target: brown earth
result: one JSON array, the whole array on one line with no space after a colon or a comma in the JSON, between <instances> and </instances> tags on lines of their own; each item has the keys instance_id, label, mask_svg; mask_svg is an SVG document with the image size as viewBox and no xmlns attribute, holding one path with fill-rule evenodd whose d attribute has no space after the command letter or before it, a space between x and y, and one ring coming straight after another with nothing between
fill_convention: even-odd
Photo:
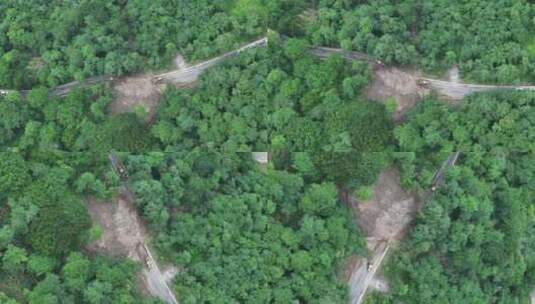
<instances>
[{"instance_id":1,"label":"brown earth","mask_svg":"<svg viewBox=\"0 0 535 304\"><path fill-rule=\"evenodd\" d=\"M400 68L378 65L374 65L372 81L368 87L364 91L364 95L369 99L383 102L391 98L395 99L397 103L397 108L394 114L394 121L401 121L407 111L419 102L430 91L418 85L417 81L419 77L416 72L412 71L404 70Z\"/></svg>"},{"instance_id":2,"label":"brown earth","mask_svg":"<svg viewBox=\"0 0 535 304\"><path fill-rule=\"evenodd\" d=\"M346 265L345 278L348 282L350 291L350 303L361 303L367 289L372 289L382 292L389 292L388 283L381 274L379 269L389 247L395 242L404 237L414 216L419 209L420 201L416 194L406 192L401 186L398 172L391 168L382 172L374 186L372 198L367 201L359 201L350 196L344 201L349 201L349 205L355 210L358 224L366 239L368 257L351 257Z\"/></svg>"},{"instance_id":3,"label":"brown earth","mask_svg":"<svg viewBox=\"0 0 535 304\"><path fill-rule=\"evenodd\" d=\"M176 68L180 69L184 69L188 67L188 65L185 60L183 56L179 54L178 54L173 61Z\"/></svg>"},{"instance_id":4,"label":"brown earth","mask_svg":"<svg viewBox=\"0 0 535 304\"><path fill-rule=\"evenodd\" d=\"M165 84L157 84L153 82L154 74L152 73L141 73L135 75L123 77L116 80L113 84L113 89L115 92L114 100L109 104L109 112L113 115L121 113L132 112L139 106L143 108L147 114L146 121L149 122L153 120L156 114L159 103L160 97L165 88ZM184 69L189 66L181 55L177 55L177 57L173 60L173 64L179 69ZM185 85L181 87L190 87L190 85Z\"/></svg>"},{"instance_id":5,"label":"brown earth","mask_svg":"<svg viewBox=\"0 0 535 304\"><path fill-rule=\"evenodd\" d=\"M155 116L160 96L163 90L163 86L155 84L152 81L153 74L147 73L124 77L119 79L112 85L115 92L115 99L109 104L109 112L114 115L116 114L130 112L134 111L136 107L142 107L147 114L146 119L147 121L151 121Z\"/></svg>"},{"instance_id":6,"label":"brown earth","mask_svg":"<svg viewBox=\"0 0 535 304\"><path fill-rule=\"evenodd\" d=\"M342 277L345 282L349 282L353 273L355 269L362 266L361 264L365 262L365 259L362 258L357 256L350 256L348 259L344 268L343 277Z\"/></svg>"},{"instance_id":7,"label":"brown earth","mask_svg":"<svg viewBox=\"0 0 535 304\"><path fill-rule=\"evenodd\" d=\"M377 243L381 241L394 241L399 240L404 236L411 221L418 209L420 203L416 194L407 192L401 187L399 176L396 170L389 169L382 172L373 188L374 193L371 199L365 202L357 202L357 212L358 224L361 230L367 238L367 244L369 248L375 248Z\"/></svg>"},{"instance_id":8,"label":"brown earth","mask_svg":"<svg viewBox=\"0 0 535 304\"><path fill-rule=\"evenodd\" d=\"M138 262L142 261L138 248L138 244L146 242L148 238L147 233L139 216L135 207L126 194L120 194L115 201L107 202L102 202L92 198L87 199L86 204L90 215L94 223L99 225L103 230L102 238L90 244L87 248L90 251L104 253L111 256L116 256L127 257Z\"/></svg>"}]
</instances>

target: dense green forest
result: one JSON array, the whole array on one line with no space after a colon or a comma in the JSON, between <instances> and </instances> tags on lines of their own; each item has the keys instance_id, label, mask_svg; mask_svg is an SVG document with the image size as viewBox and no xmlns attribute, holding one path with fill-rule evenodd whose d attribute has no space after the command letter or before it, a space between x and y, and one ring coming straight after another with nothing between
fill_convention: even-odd
<instances>
[{"instance_id":1,"label":"dense green forest","mask_svg":"<svg viewBox=\"0 0 535 304\"><path fill-rule=\"evenodd\" d=\"M101 87L94 90L78 91L72 93L64 99L49 98L46 89L33 89L26 98L16 93L0 97L0 262L0 297L2 303L106 303L150 303L140 300L138 291L134 286L138 266L128 261L96 256L86 256L79 252L91 238L91 222L81 195L94 195L98 197L108 197L117 191L118 178L109 172L105 151L112 149L137 149L139 138L132 137L136 132L145 130L135 116L127 115L107 118L103 109L110 99L109 93L104 94ZM124 134L117 134L117 130L123 130ZM121 140L116 140L116 135L121 135Z\"/></svg>"},{"instance_id":2,"label":"dense green forest","mask_svg":"<svg viewBox=\"0 0 535 304\"><path fill-rule=\"evenodd\" d=\"M96 87L90 90L76 90L64 98L50 97L47 90L43 88L37 88L29 92L27 96L15 93L0 97L0 152L5 147L12 147L19 152L45 151L56 150L74 152L91 152L90 154L100 154L104 151L115 150L137 152L150 147L150 140L147 140L149 133L135 114L124 114L112 117L107 116L106 108L112 98L111 94L102 87Z\"/></svg>"},{"instance_id":3,"label":"dense green forest","mask_svg":"<svg viewBox=\"0 0 535 304\"><path fill-rule=\"evenodd\" d=\"M345 206L339 202L337 186L353 188L373 183L379 171L391 161L388 147L393 143L392 123L384 106L357 97L369 78L367 66L362 65L348 66L339 57L323 61L307 56L305 40L291 40L283 45L275 39L268 49L252 50L204 75L198 87L183 91L169 89L163 97L157 120L149 128L134 114L106 115L106 108L113 97L104 86L75 90L64 98L50 97L45 88L32 89L26 96L16 93L0 96L2 138L0 142L2 153L2 214L3 257L20 254L20 271L15 274L5 272L5 276L21 278L0 289L9 297L22 301L31 301L30 292L56 282L42 297L60 297L64 292L84 303L101 303L88 298L91 291L104 297L110 288L96 273L89 272L76 290L71 292L63 272L72 254L88 263L99 263L121 272L125 280L117 282L117 291L131 285L135 268L122 266L124 262L84 256L76 253L88 243L91 224L82 201L85 194L107 199L117 193L119 184L107 163L107 152L116 150L126 163L137 205L155 237L154 242L164 258L189 271L181 272L174 283L184 302L207 301L223 298L230 302L286 302L296 300L309 302L318 297L328 302L341 302L346 296L346 289L340 278L346 257L357 252L364 255L364 242ZM254 164L249 150L273 151L275 164L265 174ZM26 257L34 254L53 264L37 276L33 276L24 268ZM122 297L135 297L135 288L116 294ZM228 259L229 267L212 270L222 259ZM251 269L244 273L240 263L251 263ZM300 140L299 132L310 133L306 140ZM212 251L217 242L222 242L220 252ZM93 284L100 285L98 292L90 289ZM251 99L259 100L254 105L246 106ZM227 240L220 240L222 231ZM324 123L329 128L317 128ZM56 230L67 225L69 229Z\"/></svg>"},{"instance_id":4,"label":"dense green forest","mask_svg":"<svg viewBox=\"0 0 535 304\"><path fill-rule=\"evenodd\" d=\"M387 299L378 297L375 303L395 303L399 300L412 303L525 303L535 284L535 255L533 251L535 222L535 140L535 94L518 91L472 95L458 108L451 108L432 98L421 104L410 114L406 122L395 131L401 149L411 152L399 158L405 184L416 187L429 184L432 172L451 151L462 151L461 159L456 167L448 172L445 184L426 205L416 221L409 240L393 255L386 271L393 286L393 294Z\"/></svg>"},{"instance_id":5,"label":"dense green forest","mask_svg":"<svg viewBox=\"0 0 535 304\"><path fill-rule=\"evenodd\" d=\"M527 82L535 80L535 21L535 8L532 1L520 0L487 1L399 0L361 1L329 0L320 2L317 6L317 21L307 29L314 44L340 46L345 49L361 51L388 63L395 63L405 65L417 65L432 73L440 72L456 64L460 68L463 78L472 81L504 83Z\"/></svg>"},{"instance_id":6,"label":"dense green forest","mask_svg":"<svg viewBox=\"0 0 535 304\"><path fill-rule=\"evenodd\" d=\"M179 273L175 282L176 289L186 303L223 301L228 302L264 303L313 302L342 302L346 296L346 287L338 278L346 257L357 252L363 253L363 241L346 209L338 200L338 191L335 185L352 188L373 183L378 173L390 160L388 149L392 139L391 120L383 105L359 99L360 91L368 80L368 69L361 65L349 66L337 57L322 62L307 55L305 40L290 40L283 48L273 38L269 48L249 51L204 75L198 87L190 90L168 90L162 100L157 121L150 131L160 142L162 152L128 156L126 162L138 206L154 232L158 232L157 245L163 255L186 271ZM250 151L273 151L275 166L262 174L252 163Z\"/></svg>"},{"instance_id":7,"label":"dense green forest","mask_svg":"<svg viewBox=\"0 0 535 304\"><path fill-rule=\"evenodd\" d=\"M356 2L341 0L310 2L299 0L283 1L279 0L157 1L120 0L48 1L33 0L29 1L3 1L0 6L0 88L29 88L37 83L52 86L97 75L120 75L146 69L166 67L178 51L190 61L207 58L236 47L248 40L265 34L268 27L292 36L304 36L317 45L331 45L365 52L386 62L407 65L418 65L431 72L441 71L457 63L467 80L507 83L534 80L535 58L534 23L535 9L527 0L487 1L445 1L389 0Z\"/></svg>"},{"instance_id":8,"label":"dense green forest","mask_svg":"<svg viewBox=\"0 0 535 304\"><path fill-rule=\"evenodd\" d=\"M371 80L373 71L366 63L349 63L336 56L321 60L308 54L309 46L324 45L365 52L383 62L421 68L425 72L438 74L457 64L465 80L481 82L516 83L535 81L534 4L524 0L479 1L401 0L360 1L338 0L197 0L104 0L50 1L0 1L0 89L27 89L0 95L0 303L54 304L59 303L160 303L141 296L136 276L142 266L126 259L108 257L86 251L86 245L98 238L84 203L88 196L111 201L122 191L121 182L109 166L108 153L113 151L125 164L138 213L143 217L160 260L180 268L171 286L182 303L346 303L348 294L343 277L349 255L367 256L365 238L357 228L354 211L340 199L342 192L367 197L380 172L390 166L398 167L404 188L421 192L429 188L434 172L452 152L462 151L457 166L447 172L445 182L416 217L406 240L395 248L384 270L392 291L387 295L375 293L366 300L371 303L526 303L535 281L535 94L523 90L470 95L454 107L431 95L421 102L395 127L387 106L365 98L362 93ZM98 75L121 75L167 68L178 53L193 62L221 54L266 34L270 28L268 47L248 50L203 74L193 88L168 88L163 92L154 121L147 123L135 113L110 115L108 108L115 96L107 84L75 89L63 98L49 96L49 87ZM270 164L263 168L253 161L251 151L270 151Z\"/></svg>"},{"instance_id":9,"label":"dense green forest","mask_svg":"<svg viewBox=\"0 0 535 304\"><path fill-rule=\"evenodd\" d=\"M33 0L29 1L0 1L0 88L28 88L36 84L56 86L74 79L80 80L97 75L120 75L137 71L168 66L179 51L189 60L203 59L234 48L255 37L265 35L268 27L290 33L296 31L293 17L304 8L304 0L221 0L217 1L161 0L148 1L142 0L113 0L52 1Z\"/></svg>"},{"instance_id":10,"label":"dense green forest","mask_svg":"<svg viewBox=\"0 0 535 304\"><path fill-rule=\"evenodd\" d=\"M304 302L339 303L344 302L347 293L345 284L337 278L347 257L357 252L363 253L363 241L345 207L338 200L338 191L334 184L326 182L319 184L306 182L299 171L292 173L286 171L269 169L266 173L261 172L248 153L222 153L200 148L195 148L187 152L162 153L158 152L128 157L128 170L131 174L132 188L137 198L136 202L149 221L153 230L159 232L156 240L158 248L171 261L183 269L177 276L174 283L182 303L290 303L295 301Z\"/></svg>"},{"instance_id":11,"label":"dense green forest","mask_svg":"<svg viewBox=\"0 0 535 304\"><path fill-rule=\"evenodd\" d=\"M189 1L181 0L165 1L116 0L50 1L32 0L28 1L3 1L0 5L0 88L28 88L36 84L52 86L97 75L120 75L142 70L167 67L178 52L191 61L211 57L236 47L256 37L264 35L269 28L291 36L300 36L308 39L315 45L330 45L365 52L385 62L406 65L418 65L431 72L439 72L457 63L466 79L475 81L509 83L534 80L535 60L534 22L535 10L527 0L487 1L429 1L407 0L356 1L335 0L311 2L300 0L251 0Z\"/></svg>"},{"instance_id":12,"label":"dense green forest","mask_svg":"<svg viewBox=\"0 0 535 304\"><path fill-rule=\"evenodd\" d=\"M191 91L169 90L163 99L159 114L159 120L152 129L152 133L165 145L176 145L184 149L201 146L229 152L244 151L274 151L281 166L287 166L288 152L306 152L322 176L341 185L359 186L373 183L379 171L388 163L387 147L392 143L392 122L384 106L359 97L361 89L369 82L368 66L360 64L349 65L340 58L334 57L322 62L307 54L307 43L302 40L290 40L283 48L273 37L270 48L253 50L219 68L215 68L203 78L199 87Z\"/></svg>"},{"instance_id":13,"label":"dense green forest","mask_svg":"<svg viewBox=\"0 0 535 304\"><path fill-rule=\"evenodd\" d=\"M90 237L91 221L79 194L84 188L77 188L79 172L84 166L83 157L66 157L50 152L36 151L28 162L19 152L0 152L0 266L0 298L2 303L16 303L49 304L60 303L150 303L140 300L138 291L134 286L135 280L133 275L137 270L138 266L129 261L113 259L98 256L88 257L78 252Z\"/></svg>"}]
</instances>

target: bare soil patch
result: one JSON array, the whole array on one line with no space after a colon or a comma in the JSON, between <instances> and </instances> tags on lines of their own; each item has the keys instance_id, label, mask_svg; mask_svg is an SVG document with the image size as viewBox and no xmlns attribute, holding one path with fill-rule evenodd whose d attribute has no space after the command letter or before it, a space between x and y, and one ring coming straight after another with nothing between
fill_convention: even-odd
<instances>
[{"instance_id":1,"label":"bare soil patch","mask_svg":"<svg viewBox=\"0 0 535 304\"><path fill-rule=\"evenodd\" d=\"M381 173L374 187L374 193L372 198L366 202L358 202L357 207L357 211L358 223L361 229L367 237L367 243L369 248L375 248L377 242L385 240L391 241L396 240L400 240L404 235L411 221L418 209L420 203L416 194L407 192L401 187L399 176L396 170L392 169L388 169Z\"/></svg>"},{"instance_id":2,"label":"bare soil patch","mask_svg":"<svg viewBox=\"0 0 535 304\"><path fill-rule=\"evenodd\" d=\"M397 103L397 108L394 114L394 119L397 121L401 120L408 110L421 100L425 95L429 93L429 90L418 85L418 76L416 72L403 70L399 68L387 66L375 65L373 72L373 78L371 83L364 92L365 96L369 99L383 102L393 97Z\"/></svg>"},{"instance_id":3,"label":"bare soil patch","mask_svg":"<svg viewBox=\"0 0 535 304\"><path fill-rule=\"evenodd\" d=\"M146 121L149 122L153 120L156 114L160 97L165 88L165 84L158 84L153 81L154 73L141 73L135 75L123 77L116 80L113 84L113 88L115 92L115 99L109 104L109 112L113 115L122 113L133 112L138 107L142 107L147 114ZM188 65L183 57L179 54L174 58L173 62L177 69L186 69ZM180 88L186 88L191 86L191 84L181 85L175 85Z\"/></svg>"},{"instance_id":4,"label":"bare soil patch","mask_svg":"<svg viewBox=\"0 0 535 304\"><path fill-rule=\"evenodd\" d=\"M176 68L180 69L184 69L188 67L188 66L183 56L179 54L178 54L173 61L176 67Z\"/></svg>"},{"instance_id":5,"label":"bare soil patch","mask_svg":"<svg viewBox=\"0 0 535 304\"><path fill-rule=\"evenodd\" d=\"M153 74L149 73L145 73L124 77L119 79L112 85L115 92L115 99L109 106L110 113L114 115L117 114L129 112L133 112L137 106L144 108L147 114L146 121L151 121L155 116L160 96L164 88L162 85L154 84L152 81Z\"/></svg>"},{"instance_id":6,"label":"bare soil patch","mask_svg":"<svg viewBox=\"0 0 535 304\"><path fill-rule=\"evenodd\" d=\"M446 72L446 75L445 80L456 83L459 83L460 81L460 71L458 67L456 66L454 66Z\"/></svg>"},{"instance_id":7,"label":"bare soil patch","mask_svg":"<svg viewBox=\"0 0 535 304\"><path fill-rule=\"evenodd\" d=\"M87 249L94 252L100 252L109 255L127 257L138 262L142 261L137 249L139 244L147 241L148 236L135 207L127 195L119 195L116 200L109 202L102 202L92 198L88 199L86 203L89 212L93 222L101 226L103 230L102 237L88 246Z\"/></svg>"},{"instance_id":8,"label":"bare soil patch","mask_svg":"<svg viewBox=\"0 0 535 304\"><path fill-rule=\"evenodd\" d=\"M390 245L404 237L412 220L421 205L416 193L408 193L401 186L398 172L391 167L381 173L373 188L374 193L371 199L367 201L359 201L350 196L346 199L355 211L359 227L366 237L366 242L369 253L368 257L351 257L347 263L345 270L345 278L348 282L350 291L350 303L359 303L368 287L381 292L388 292L390 288L386 280L381 273L374 273L380 266Z\"/></svg>"}]
</instances>

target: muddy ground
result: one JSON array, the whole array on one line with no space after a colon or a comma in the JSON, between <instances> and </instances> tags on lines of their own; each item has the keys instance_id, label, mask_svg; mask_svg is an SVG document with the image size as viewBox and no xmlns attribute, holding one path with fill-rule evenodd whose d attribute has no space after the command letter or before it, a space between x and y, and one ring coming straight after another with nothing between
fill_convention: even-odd
<instances>
[{"instance_id":1,"label":"muddy ground","mask_svg":"<svg viewBox=\"0 0 535 304\"><path fill-rule=\"evenodd\" d=\"M419 200L416 194L407 192L401 187L398 172L394 169L387 169L381 173L373 188L374 193L372 197L369 201L357 202L357 211L358 224L367 239L368 248L375 248L377 242L384 241L397 241L404 237L408 229L410 223L419 208L420 204Z\"/></svg>"},{"instance_id":2,"label":"muddy ground","mask_svg":"<svg viewBox=\"0 0 535 304\"><path fill-rule=\"evenodd\" d=\"M407 111L419 102L430 91L418 85L417 81L419 76L415 71L411 71L389 66L375 65L373 69L373 76L372 81L368 87L364 90L364 95L369 99L383 102L393 97L397 103L397 108L394 114L394 119L398 121L402 120Z\"/></svg>"},{"instance_id":3,"label":"muddy ground","mask_svg":"<svg viewBox=\"0 0 535 304\"><path fill-rule=\"evenodd\" d=\"M391 98L395 99L397 104L397 108L393 116L395 122L402 122L407 112L431 92L431 86L427 85L419 85L417 81L425 76L419 71L413 69L375 64L372 70L372 81L364 91L364 94L368 99L377 101L384 102ZM458 89L454 85L461 83L461 75L458 66L453 66L440 77L441 80L449 82L447 90L448 94L442 94L438 91L441 100L456 105L460 104L461 98L453 98L449 95L454 95ZM462 96L467 93L464 92Z\"/></svg>"},{"instance_id":4,"label":"muddy ground","mask_svg":"<svg viewBox=\"0 0 535 304\"><path fill-rule=\"evenodd\" d=\"M385 241L389 243L397 241L404 237L409 229L411 221L420 207L420 201L417 194L408 192L401 188L399 174L395 169L391 168L381 173L373 188L373 196L367 201L359 201L352 197L349 198L349 204L354 208L359 227L366 238L366 243L369 255L368 257L351 257L348 262L344 276L350 287L353 302L365 290L366 278L370 261L375 260L381 253L378 248L385 245ZM384 278L379 270L369 283L369 288L382 292L388 292L389 288L388 283Z\"/></svg>"},{"instance_id":5,"label":"muddy ground","mask_svg":"<svg viewBox=\"0 0 535 304\"><path fill-rule=\"evenodd\" d=\"M127 257L138 262L142 262L138 250L138 244L148 241L148 234L141 220L138 215L135 207L129 200L128 195L122 194L116 200L108 202L102 202L92 198L86 199L86 205L93 222L101 227L103 231L102 237L98 240L90 244L87 249L93 252L103 253L112 256L116 256Z\"/></svg>"},{"instance_id":6,"label":"muddy ground","mask_svg":"<svg viewBox=\"0 0 535 304\"><path fill-rule=\"evenodd\" d=\"M113 89L115 93L115 99L109 104L109 112L114 115L116 114L135 111L137 106L143 108L147 115L146 118L148 122L153 119L156 113L159 100L164 88L163 86L154 84L152 80L153 75L149 73L145 73L121 78L113 84Z\"/></svg>"},{"instance_id":7,"label":"muddy ground","mask_svg":"<svg viewBox=\"0 0 535 304\"><path fill-rule=\"evenodd\" d=\"M159 104L160 97L165 89L165 84L157 84L153 81L154 75L153 73L140 73L120 78L113 83L113 89L115 94L114 99L110 104L108 109L111 115L122 113L131 112L135 111L137 107L143 108L146 114L146 121L149 122L153 120L157 112L157 108ZM173 61L173 64L179 69L184 69L188 66L182 55L178 55Z\"/></svg>"}]
</instances>

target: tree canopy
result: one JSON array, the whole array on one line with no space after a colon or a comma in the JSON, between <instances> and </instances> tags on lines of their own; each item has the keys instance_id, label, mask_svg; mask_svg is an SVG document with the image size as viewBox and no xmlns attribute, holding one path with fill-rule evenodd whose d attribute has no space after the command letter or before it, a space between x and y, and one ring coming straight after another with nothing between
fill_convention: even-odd
<instances>
[{"instance_id":1,"label":"tree canopy","mask_svg":"<svg viewBox=\"0 0 535 304\"><path fill-rule=\"evenodd\" d=\"M331 1L319 1L317 8L317 20L307 29L314 44L340 46L345 49L364 52L385 62L406 65L417 65L429 72L441 72L454 65L458 65L464 78L471 81L505 83L529 82L535 80L534 67L535 57L533 37L535 30L533 19L535 8L531 2L526 0L489 1L452 1L430 0L426 1L404 0L356 1L335 0Z\"/></svg>"},{"instance_id":2,"label":"tree canopy","mask_svg":"<svg viewBox=\"0 0 535 304\"><path fill-rule=\"evenodd\" d=\"M445 172L445 180L418 214L407 239L395 250L384 271L391 285L391 294L372 293L367 303L526 303L535 281L535 95L528 91L504 91L467 96L459 105L449 106L433 94L421 101L396 127L390 116L395 103L368 101L363 93L374 71L365 63L349 63L339 56L318 59L309 53L311 46L330 46L364 52L385 63L420 68L425 73L438 74L457 65L466 81L495 83L518 83L535 81L534 4L526 0L479 1L403 0L351 1L257 0L111 0L0 1L0 248L0 302L37 304L76 303L157 303L141 297L135 277L141 266L125 259L86 254L87 241L98 236L83 202L88 196L112 200L124 185L135 195L135 206L146 223L157 258L180 268L170 285L182 303L346 303L347 287L342 278L349 255L366 255L365 238L355 226L354 213L339 197L353 189L362 201L373 196L372 186L382 169L393 164L400 168L401 182L407 189L423 192L429 188L437 168L455 151L461 152L457 166ZM192 87L166 87L153 121L144 122L132 112L114 115L106 110L115 96L105 84L76 88L62 98L49 95L49 87L102 75L115 76L168 68L179 53L191 63L224 53L267 34L268 47L247 50L204 73ZM108 154L113 152L125 164L129 179L121 181L109 166ZM269 164L257 165L250 155L254 151L269 152ZM3 89L24 90L4 93Z\"/></svg>"},{"instance_id":3,"label":"tree canopy","mask_svg":"<svg viewBox=\"0 0 535 304\"><path fill-rule=\"evenodd\" d=\"M287 166L286 155L296 152L306 152L319 170L329 181L354 186L370 184L374 181L378 173L388 162L388 155L385 151L392 141L391 131L392 125L391 119L382 104L367 101L360 97L361 89L367 84L369 77L367 66L362 64L348 65L339 57L332 57L323 62L307 54L307 43L302 40L293 39L284 44L278 43L275 36L268 49L255 49L242 54L237 58L203 76L199 87L191 90L169 90L164 97L158 115L158 120L151 131L164 145L188 149L194 146L213 148L228 152L259 151L273 151L281 167Z\"/></svg>"},{"instance_id":4,"label":"tree canopy","mask_svg":"<svg viewBox=\"0 0 535 304\"><path fill-rule=\"evenodd\" d=\"M401 153L400 162L403 169L405 184L416 187L429 185L431 173L446 156L453 151L462 151L460 162L455 168L447 172L445 185L427 202L412 231L409 239L392 258L387 268L387 274L394 286L391 298L413 303L439 303L450 302L495 303L526 302L534 284L535 257L532 250L535 213L533 180L535 164L533 137L535 133L535 95L520 91L471 95L459 108L450 108L432 99L420 105L410 114L406 123L398 127L395 131L401 149L412 149L413 157L406 157Z\"/></svg>"},{"instance_id":5,"label":"tree canopy","mask_svg":"<svg viewBox=\"0 0 535 304\"><path fill-rule=\"evenodd\" d=\"M156 153L145 155L132 155L128 157L127 166L131 176L132 188L142 211L154 230L159 231L156 243L161 252L183 270L177 274L174 285L182 303L208 302L285 303L296 301L345 302L346 292L345 284L337 278L346 257L363 250L363 241L344 207L338 200L338 191L333 183L308 184L297 174L271 169L263 174L253 162L250 153L222 153L196 147L192 152Z\"/></svg>"},{"instance_id":6,"label":"tree canopy","mask_svg":"<svg viewBox=\"0 0 535 304\"><path fill-rule=\"evenodd\" d=\"M306 5L304 0L283 1L279 0L226 0L222 1L156 0L152 1L134 0L130 1L114 0L50 1L30 0L26 1L3 1L0 6L0 88L29 88L36 83L49 86L56 86L74 79L79 80L98 75L120 75L150 68L161 68L170 65L178 51L190 60L204 59L232 49L252 38L265 35L268 27L281 30L295 28L294 16Z\"/></svg>"}]
</instances>

